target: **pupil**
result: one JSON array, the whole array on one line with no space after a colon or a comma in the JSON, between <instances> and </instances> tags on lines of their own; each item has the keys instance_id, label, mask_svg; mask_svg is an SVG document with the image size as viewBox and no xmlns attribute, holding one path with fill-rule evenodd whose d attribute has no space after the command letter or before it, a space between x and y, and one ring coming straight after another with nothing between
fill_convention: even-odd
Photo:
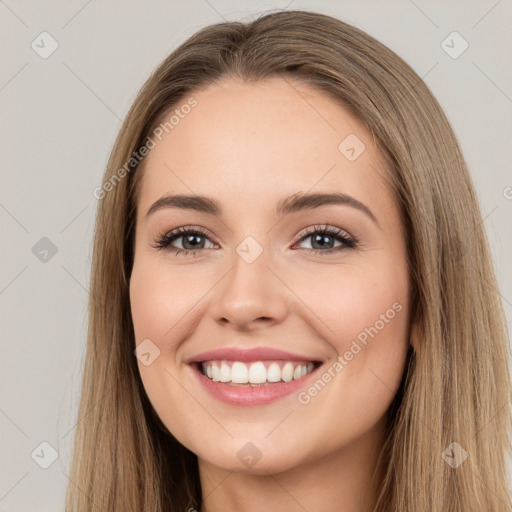
<instances>
[{"instance_id":1,"label":"pupil","mask_svg":"<svg viewBox=\"0 0 512 512\"><path fill-rule=\"evenodd\" d=\"M332 248L328 242L325 241L329 239L330 239L332 243L332 237L328 235L324 235L318 234L314 237L313 248L315 248L315 244L318 243L320 244L320 248L324 247L327 245L331 248Z\"/></svg>"},{"instance_id":2,"label":"pupil","mask_svg":"<svg viewBox=\"0 0 512 512\"><path fill-rule=\"evenodd\" d=\"M197 242L198 237L199 238L201 238L201 235L197 235L193 234L195 235L189 235L185 237L185 241L184 248L187 249L196 249L197 247L197 245L192 245L192 247L187 247L187 244L194 241L195 238Z\"/></svg>"}]
</instances>

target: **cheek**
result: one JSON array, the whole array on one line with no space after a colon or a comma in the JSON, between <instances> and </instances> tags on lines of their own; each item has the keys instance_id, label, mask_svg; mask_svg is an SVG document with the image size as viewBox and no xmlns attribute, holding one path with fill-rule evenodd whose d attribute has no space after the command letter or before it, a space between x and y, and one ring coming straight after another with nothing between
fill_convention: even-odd
<instances>
[{"instance_id":1,"label":"cheek","mask_svg":"<svg viewBox=\"0 0 512 512\"><path fill-rule=\"evenodd\" d=\"M130 282L130 297L132 316L137 344L146 338L154 339L156 343L164 338L168 340L179 339L187 327L186 317L192 313L200 297L204 295L206 286L202 278L189 271L185 272L185 266L181 267L183 271L178 270L171 272L168 265L152 262L147 258L135 263ZM169 351L172 347L166 346L159 349Z\"/></svg>"},{"instance_id":2,"label":"cheek","mask_svg":"<svg viewBox=\"0 0 512 512\"><path fill-rule=\"evenodd\" d=\"M344 415L348 411L358 412L354 417L376 419L383 414L395 395L402 377L408 348L409 304L409 283L405 262L403 265L370 265L359 268L352 266L339 267L335 272L327 268L315 276L316 284L325 282L325 286L309 286L297 276L296 283L302 283L298 293L322 322L316 322L326 340L336 352L323 374L325 387L321 384L317 387L319 391L312 390L311 396L305 396L305 401L311 400L311 409L317 411L322 422L328 420L320 410L326 402L338 403L341 408L330 411L330 415L339 416L339 421L348 421Z\"/></svg>"},{"instance_id":3,"label":"cheek","mask_svg":"<svg viewBox=\"0 0 512 512\"><path fill-rule=\"evenodd\" d=\"M188 280L181 277L150 258L140 258L134 265L130 282L130 298L132 318L135 336L135 344L139 345L149 339L159 352L149 366L138 361L139 372L147 396L157 414L171 432L179 434L179 439L185 446L189 446L189 433L201 429L202 425L194 425L195 417L182 413L174 415L173 411L182 411L193 410L197 405L189 393L178 383L180 378L176 364L176 352L181 340L187 337L191 329L186 320L188 314L204 291L194 284L196 279Z\"/></svg>"},{"instance_id":4,"label":"cheek","mask_svg":"<svg viewBox=\"0 0 512 512\"><path fill-rule=\"evenodd\" d=\"M405 265L386 266L376 261L374 265L357 266L353 265L339 265L334 271L332 266L317 270L314 275L315 283L311 282L311 272L306 280L302 269L298 269L295 275L290 275L289 279L295 283L294 291L311 309L317 318L321 320L326 329L320 329L331 345L341 354L350 347L352 340L359 339L363 344L366 338L371 339L376 336L375 328L381 338L398 340L400 334L405 336L408 319L408 277Z\"/></svg>"},{"instance_id":5,"label":"cheek","mask_svg":"<svg viewBox=\"0 0 512 512\"><path fill-rule=\"evenodd\" d=\"M335 355L316 382L301 398L311 416L315 428L320 428L324 425L346 425L351 433L361 433L385 414L397 391L402 377L408 349L409 301L408 296L409 290L408 277L405 264L386 267L380 265L368 266L364 269L349 267L324 275L326 286L303 289L303 296L309 305L315 305L315 313L329 329L324 337L337 353L337 363ZM337 427L333 427L332 434L334 440ZM326 407L327 404L336 404L336 407Z\"/></svg>"}]
</instances>

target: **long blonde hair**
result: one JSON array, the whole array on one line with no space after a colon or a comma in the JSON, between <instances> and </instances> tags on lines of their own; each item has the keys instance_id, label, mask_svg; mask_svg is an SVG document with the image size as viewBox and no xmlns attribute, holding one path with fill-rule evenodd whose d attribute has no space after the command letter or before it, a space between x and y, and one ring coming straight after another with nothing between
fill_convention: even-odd
<instances>
[{"instance_id":1,"label":"long blonde hair","mask_svg":"<svg viewBox=\"0 0 512 512\"><path fill-rule=\"evenodd\" d=\"M510 382L506 325L477 198L460 147L441 107L417 74L392 51L362 31L332 17L307 11L272 12L248 23L226 22L206 27L192 36L163 61L143 86L125 120L113 148L103 180L97 214L90 291L88 341L66 511L170 512L200 509L202 497L196 457L170 434L153 410L142 384L134 354L135 343L129 301L129 281L133 260L137 189L142 168L134 157L165 114L196 91L229 76L254 81L276 76L306 83L344 105L368 127L391 169L390 184L401 212L407 246L412 293L411 326L411 349L402 384L389 411L388 434L381 456L386 466L375 512L511 511L505 464L510 445ZM447 462L446 453L453 458L455 441L468 456L457 468Z\"/></svg>"}]
</instances>

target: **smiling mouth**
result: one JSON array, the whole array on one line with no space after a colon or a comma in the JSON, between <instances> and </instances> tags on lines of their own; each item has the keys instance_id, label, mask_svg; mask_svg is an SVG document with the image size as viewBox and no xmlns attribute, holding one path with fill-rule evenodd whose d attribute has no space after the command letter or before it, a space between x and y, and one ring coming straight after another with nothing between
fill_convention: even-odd
<instances>
[{"instance_id":1,"label":"smiling mouth","mask_svg":"<svg viewBox=\"0 0 512 512\"><path fill-rule=\"evenodd\" d=\"M226 360L212 360L195 363L195 364L200 373L212 381L235 387L257 387L273 385L294 380L300 380L308 375L322 364L318 361L296 361L276 360L247 362Z\"/></svg>"}]
</instances>

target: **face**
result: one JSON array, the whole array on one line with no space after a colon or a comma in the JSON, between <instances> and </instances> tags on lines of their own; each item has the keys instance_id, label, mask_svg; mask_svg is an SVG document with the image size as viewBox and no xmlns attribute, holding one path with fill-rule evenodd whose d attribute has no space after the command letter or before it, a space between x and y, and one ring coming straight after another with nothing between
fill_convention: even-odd
<instances>
[{"instance_id":1,"label":"face","mask_svg":"<svg viewBox=\"0 0 512 512\"><path fill-rule=\"evenodd\" d=\"M404 239L397 204L385 179L384 162L368 130L343 107L306 85L276 78L251 84L228 80L191 95L197 102L156 144L146 159L138 199L134 264L130 282L130 296L140 375L152 405L169 431L204 463L231 471L259 474L285 471L381 437L386 412L399 387L408 348L409 286ZM209 197L208 202L168 199L180 195Z\"/></svg>"}]
</instances>

